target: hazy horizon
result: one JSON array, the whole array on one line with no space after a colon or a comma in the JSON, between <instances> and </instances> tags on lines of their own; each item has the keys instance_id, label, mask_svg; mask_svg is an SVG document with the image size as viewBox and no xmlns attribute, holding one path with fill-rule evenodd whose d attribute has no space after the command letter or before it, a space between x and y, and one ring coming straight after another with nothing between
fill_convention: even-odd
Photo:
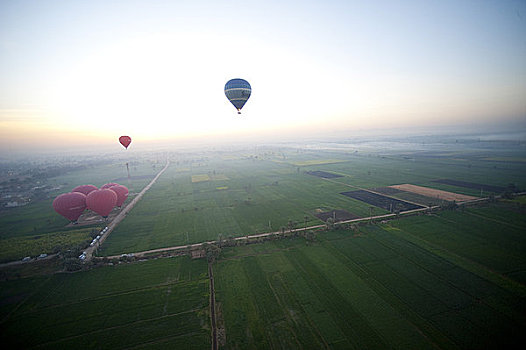
<instances>
[{"instance_id":1,"label":"hazy horizon","mask_svg":"<svg viewBox=\"0 0 526 350\"><path fill-rule=\"evenodd\" d=\"M483 141L509 141L526 143L526 129L522 123L510 123L506 124L456 125L446 125L438 127L386 128L292 131L278 132L217 135L206 135L202 136L172 139L146 140L135 140L126 151L115 139L102 140L92 143L88 140L83 143L75 143L58 145L54 144L35 146L30 143L16 146L5 144L0 148L0 159L16 159L21 157L45 155L62 155L66 156L79 155L113 154L123 156L131 156L145 152L188 152L227 149L231 147L238 148L294 144L343 143L400 142L404 140L417 143L422 139L430 138L428 142L433 143L438 141L443 142L453 138L466 141L474 138Z\"/></svg>"}]
</instances>

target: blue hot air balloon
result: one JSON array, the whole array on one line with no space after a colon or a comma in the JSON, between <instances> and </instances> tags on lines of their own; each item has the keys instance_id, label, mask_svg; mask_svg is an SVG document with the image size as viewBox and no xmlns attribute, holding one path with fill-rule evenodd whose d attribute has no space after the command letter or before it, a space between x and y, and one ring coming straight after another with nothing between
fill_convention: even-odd
<instances>
[{"instance_id":1,"label":"blue hot air balloon","mask_svg":"<svg viewBox=\"0 0 526 350\"><path fill-rule=\"evenodd\" d=\"M238 114L241 114L240 110L241 110L249 98L251 94L251 87L249 83L245 80L241 79L230 79L225 85L224 91L226 96L231 103L235 106L238 111Z\"/></svg>"}]
</instances>

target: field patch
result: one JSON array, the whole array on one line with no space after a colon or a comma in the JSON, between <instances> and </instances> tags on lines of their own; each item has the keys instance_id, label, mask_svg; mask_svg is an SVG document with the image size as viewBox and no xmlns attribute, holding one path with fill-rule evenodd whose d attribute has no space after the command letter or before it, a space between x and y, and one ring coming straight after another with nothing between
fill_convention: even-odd
<instances>
[{"instance_id":1,"label":"field patch","mask_svg":"<svg viewBox=\"0 0 526 350\"><path fill-rule=\"evenodd\" d=\"M462 202L477 199L477 197L470 196L441 190L434 189L426 187L418 186L410 184L402 184L400 185L393 185L389 187L405 191L414 193L428 197L436 198L441 200Z\"/></svg>"},{"instance_id":2,"label":"field patch","mask_svg":"<svg viewBox=\"0 0 526 350\"><path fill-rule=\"evenodd\" d=\"M192 175L191 180L192 183L206 182L209 181L225 181L230 179L226 176L222 174L217 174L212 175L208 174L195 174L197 175Z\"/></svg>"},{"instance_id":3,"label":"field patch","mask_svg":"<svg viewBox=\"0 0 526 350\"><path fill-rule=\"evenodd\" d=\"M43 349L77 349L94 348L99 349L150 348L155 342L159 348L176 349L210 349L210 329L208 312L209 288L205 261L182 258L160 259L138 263L103 267L73 274L56 274L42 277L2 282L1 286L3 307L0 311L3 320L0 338L7 348L16 349L38 348ZM8 292L15 298L4 298Z\"/></svg>"},{"instance_id":4,"label":"field patch","mask_svg":"<svg viewBox=\"0 0 526 350\"><path fill-rule=\"evenodd\" d=\"M216 181L222 181L229 180L229 179L226 175L222 174L215 174L211 176L210 175L210 179Z\"/></svg>"},{"instance_id":5,"label":"field patch","mask_svg":"<svg viewBox=\"0 0 526 350\"><path fill-rule=\"evenodd\" d=\"M415 209L424 208L422 206L410 203L400 200L388 197L378 194L363 190L356 191L352 191L339 193L341 194L367 203L384 209L392 212L398 210L402 211L406 211Z\"/></svg>"},{"instance_id":6,"label":"field patch","mask_svg":"<svg viewBox=\"0 0 526 350\"><path fill-rule=\"evenodd\" d=\"M432 182L461 187L472 189L481 190L489 192L499 193L503 192L507 189L506 188L499 186L489 185L485 184L481 184L469 182L462 181L450 179L439 179L437 180L433 180Z\"/></svg>"},{"instance_id":7,"label":"field patch","mask_svg":"<svg viewBox=\"0 0 526 350\"><path fill-rule=\"evenodd\" d=\"M194 183L209 181L211 180L210 176L207 174L198 174L196 175L192 175L191 178L191 182Z\"/></svg>"},{"instance_id":8,"label":"field patch","mask_svg":"<svg viewBox=\"0 0 526 350\"><path fill-rule=\"evenodd\" d=\"M360 235L342 229L317 235L316 241L307 243L301 238L267 242L263 244L223 249L229 257L218 261L214 266L216 301L221 304L226 336L224 349L323 349L489 349L512 348L524 341L524 284L514 283L495 272L524 271L524 221L505 207L468 208L465 212L444 211L432 216L413 216L391 221L387 224L359 226ZM493 212L496 217L506 218L506 224L496 222L486 214ZM497 269L504 264L510 269ZM510 255L517 260L509 261ZM495 229L506 226L499 232Z\"/></svg>"},{"instance_id":9,"label":"field patch","mask_svg":"<svg viewBox=\"0 0 526 350\"><path fill-rule=\"evenodd\" d=\"M523 286L498 276L493 268L505 263L517 271L524 266L524 238L518 240L517 234L525 229L522 221L512 220L501 233L494 230L501 224L480 217L487 211L497 210L499 215L508 215L504 209L486 208L469 209L474 215L457 212L441 212L434 216L414 216L395 220L386 225L368 225L359 227L361 235L356 235L351 231L339 230L318 235L317 240L306 245L303 239L268 242L258 246L228 248L228 259L220 259L215 266L216 300L222 304L227 349L300 349L305 348L374 349L489 349L512 348L524 340ZM520 259L508 264L508 256L502 255L502 244L514 244L512 254ZM464 242L460 245L450 244L455 238Z\"/></svg>"},{"instance_id":10,"label":"field patch","mask_svg":"<svg viewBox=\"0 0 526 350\"><path fill-rule=\"evenodd\" d=\"M325 222L330 218L334 218L336 223L337 222L355 219L361 218L360 217L344 210L330 210L332 211L322 212L315 214L316 217Z\"/></svg>"},{"instance_id":11,"label":"field patch","mask_svg":"<svg viewBox=\"0 0 526 350\"><path fill-rule=\"evenodd\" d=\"M76 248L78 246L87 245L91 239L90 234L91 228L85 228L74 230L57 232L40 235L17 237L8 238L0 240L0 262L6 262L14 260L19 260L27 256L35 257L43 253L50 254L54 252L58 249L64 250Z\"/></svg>"},{"instance_id":12,"label":"field patch","mask_svg":"<svg viewBox=\"0 0 526 350\"><path fill-rule=\"evenodd\" d=\"M331 164L347 162L347 160L335 159L313 159L315 160L295 161L290 161L287 163L297 166L307 166L318 165Z\"/></svg>"},{"instance_id":13,"label":"field patch","mask_svg":"<svg viewBox=\"0 0 526 350\"><path fill-rule=\"evenodd\" d=\"M312 175L318 177L331 179L332 178L344 177L341 175L323 171L307 171L306 174Z\"/></svg>"}]
</instances>

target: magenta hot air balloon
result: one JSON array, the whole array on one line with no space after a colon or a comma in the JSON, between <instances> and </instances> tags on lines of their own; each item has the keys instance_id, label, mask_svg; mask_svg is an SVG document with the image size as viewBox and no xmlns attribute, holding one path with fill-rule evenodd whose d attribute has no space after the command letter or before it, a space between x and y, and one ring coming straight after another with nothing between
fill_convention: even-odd
<instances>
[{"instance_id":1,"label":"magenta hot air balloon","mask_svg":"<svg viewBox=\"0 0 526 350\"><path fill-rule=\"evenodd\" d=\"M88 185L81 185L76 187L72 189L72 192L77 192L82 193L87 196L89 193L93 191L99 189L95 186L90 184Z\"/></svg>"},{"instance_id":2,"label":"magenta hot air balloon","mask_svg":"<svg viewBox=\"0 0 526 350\"><path fill-rule=\"evenodd\" d=\"M100 189L108 189L114 186L120 185L117 183L106 183L108 184L104 184L103 187L102 185Z\"/></svg>"},{"instance_id":3,"label":"magenta hot air balloon","mask_svg":"<svg viewBox=\"0 0 526 350\"><path fill-rule=\"evenodd\" d=\"M106 218L114 207L117 202L117 194L113 191L109 189L101 189L90 192L86 198L87 208L93 211Z\"/></svg>"},{"instance_id":4,"label":"magenta hot air balloon","mask_svg":"<svg viewBox=\"0 0 526 350\"><path fill-rule=\"evenodd\" d=\"M110 190L113 190L117 195L117 201L116 206L121 207L123 203L124 203L128 196L129 192L128 188L122 185L118 185L110 187Z\"/></svg>"},{"instance_id":5,"label":"magenta hot air balloon","mask_svg":"<svg viewBox=\"0 0 526 350\"><path fill-rule=\"evenodd\" d=\"M86 197L83 193L75 192L71 192L69 193L65 193L60 195L55 198L52 204L55 211L69 220L73 222L76 222L86 207Z\"/></svg>"}]
</instances>

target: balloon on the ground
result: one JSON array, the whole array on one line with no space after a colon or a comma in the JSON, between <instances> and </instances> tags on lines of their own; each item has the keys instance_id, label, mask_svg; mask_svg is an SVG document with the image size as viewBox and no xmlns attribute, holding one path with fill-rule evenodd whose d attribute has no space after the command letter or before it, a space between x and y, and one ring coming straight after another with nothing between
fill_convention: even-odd
<instances>
[{"instance_id":1,"label":"balloon on the ground","mask_svg":"<svg viewBox=\"0 0 526 350\"><path fill-rule=\"evenodd\" d=\"M230 79L225 85L224 91L227 98L234 106L238 110L238 114L241 114L241 110L249 98L251 94L251 86L246 80L242 79Z\"/></svg>"},{"instance_id":2,"label":"balloon on the ground","mask_svg":"<svg viewBox=\"0 0 526 350\"><path fill-rule=\"evenodd\" d=\"M117 194L113 191L109 189L101 189L94 191L90 192L86 198L87 208L106 218L115 206L117 202Z\"/></svg>"},{"instance_id":3,"label":"balloon on the ground","mask_svg":"<svg viewBox=\"0 0 526 350\"><path fill-rule=\"evenodd\" d=\"M122 185L117 185L109 188L110 190L114 191L117 195L117 201L116 206L121 207L123 203L124 203L128 196L129 192L128 188Z\"/></svg>"},{"instance_id":4,"label":"balloon on the ground","mask_svg":"<svg viewBox=\"0 0 526 350\"><path fill-rule=\"evenodd\" d=\"M120 184L117 183L107 183L103 185L103 187L102 185L100 189L107 189L113 187L111 186L116 186Z\"/></svg>"},{"instance_id":5,"label":"balloon on the ground","mask_svg":"<svg viewBox=\"0 0 526 350\"><path fill-rule=\"evenodd\" d=\"M96 186L89 184L87 185L80 185L72 189L72 192L77 192L85 194L83 195L87 195L91 192L98 189Z\"/></svg>"},{"instance_id":6,"label":"balloon on the ground","mask_svg":"<svg viewBox=\"0 0 526 350\"><path fill-rule=\"evenodd\" d=\"M122 136L120 137L119 138L119 142L127 149L131 142L131 137L127 136Z\"/></svg>"},{"instance_id":7,"label":"balloon on the ground","mask_svg":"<svg viewBox=\"0 0 526 350\"><path fill-rule=\"evenodd\" d=\"M87 197L83 193L77 192L72 192L66 193L60 195L55 198L52 204L55 211L69 220L73 222L76 222L87 206L86 201Z\"/></svg>"}]
</instances>

